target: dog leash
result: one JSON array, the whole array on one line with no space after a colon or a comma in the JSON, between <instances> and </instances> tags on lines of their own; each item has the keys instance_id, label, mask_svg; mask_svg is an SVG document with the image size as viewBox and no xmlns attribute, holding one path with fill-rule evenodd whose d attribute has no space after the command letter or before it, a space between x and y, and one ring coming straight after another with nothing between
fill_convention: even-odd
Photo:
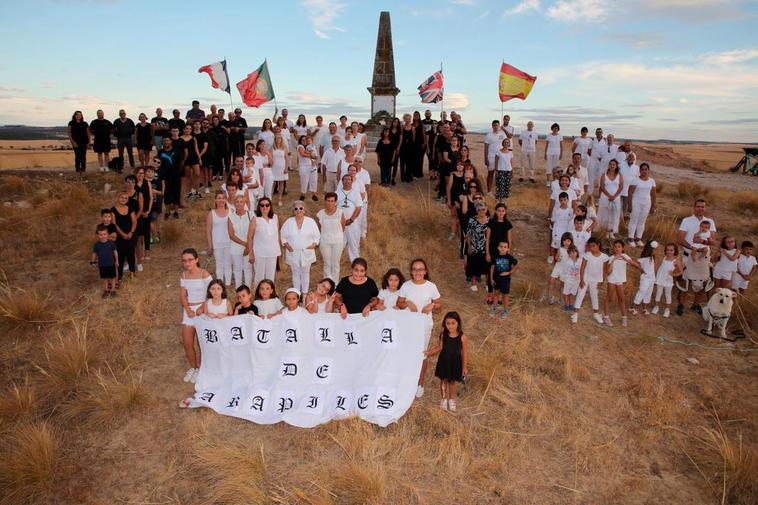
<instances>
[{"instance_id":1,"label":"dog leash","mask_svg":"<svg viewBox=\"0 0 758 505\"><path fill-rule=\"evenodd\" d=\"M734 348L704 345L702 344L685 340L679 340L673 339L663 336L658 336L657 340L663 343L667 342L686 346L691 347L699 347L704 349L715 350L727 351L746 352L758 352L758 348Z\"/></svg>"}]
</instances>

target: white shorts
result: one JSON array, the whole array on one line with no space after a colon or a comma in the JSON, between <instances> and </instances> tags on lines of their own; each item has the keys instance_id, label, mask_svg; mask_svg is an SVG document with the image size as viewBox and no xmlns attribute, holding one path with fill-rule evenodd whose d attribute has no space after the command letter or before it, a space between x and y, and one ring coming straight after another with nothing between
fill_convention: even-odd
<instances>
[{"instance_id":1,"label":"white shorts","mask_svg":"<svg viewBox=\"0 0 758 505\"><path fill-rule=\"evenodd\" d=\"M577 279L576 281L564 282L562 293L564 295L576 295L578 291L579 287L579 282Z\"/></svg>"},{"instance_id":2,"label":"white shorts","mask_svg":"<svg viewBox=\"0 0 758 505\"><path fill-rule=\"evenodd\" d=\"M555 262L551 273L551 277L556 279L561 278L562 281L563 273L563 268L561 262L559 261L560 262Z\"/></svg>"},{"instance_id":3,"label":"white shorts","mask_svg":"<svg viewBox=\"0 0 758 505\"><path fill-rule=\"evenodd\" d=\"M186 311L182 309L182 325L191 327L195 327L195 319L188 316ZM197 311L198 308L202 306L202 303L198 304L190 304L189 306L193 311Z\"/></svg>"},{"instance_id":4,"label":"white shorts","mask_svg":"<svg viewBox=\"0 0 758 505\"><path fill-rule=\"evenodd\" d=\"M734 273L734 276L738 276L735 272L731 271L727 271L717 268L713 268L712 275L713 279L728 280L732 279Z\"/></svg>"},{"instance_id":5,"label":"white shorts","mask_svg":"<svg viewBox=\"0 0 758 505\"><path fill-rule=\"evenodd\" d=\"M732 289L740 289L744 290L748 289L749 281L746 280L736 272L732 277Z\"/></svg>"},{"instance_id":6,"label":"white shorts","mask_svg":"<svg viewBox=\"0 0 758 505\"><path fill-rule=\"evenodd\" d=\"M430 342L433 330L434 323L432 317L427 317L424 326L425 337L425 341L423 350L425 351L428 349Z\"/></svg>"}]
</instances>

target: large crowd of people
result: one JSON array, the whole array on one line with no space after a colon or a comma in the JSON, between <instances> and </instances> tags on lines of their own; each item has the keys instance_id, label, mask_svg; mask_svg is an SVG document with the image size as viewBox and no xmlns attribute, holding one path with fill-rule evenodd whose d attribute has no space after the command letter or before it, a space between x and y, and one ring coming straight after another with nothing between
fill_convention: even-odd
<instances>
[{"instance_id":1,"label":"large crowd of people","mask_svg":"<svg viewBox=\"0 0 758 505\"><path fill-rule=\"evenodd\" d=\"M450 241L455 241L471 292L482 290L491 315L508 318L511 277L519 271L513 224L509 221L507 201L517 185L537 185L537 133L531 121L517 134L507 115L493 122L485 138L482 164L470 157L466 128L459 114L432 119L432 112L406 114L379 128L377 146L370 147L364 125L344 117L327 124L320 115L312 126L301 113L293 123L285 109L264 121L252 140L246 133L248 126L239 108L228 114L214 106L207 116L195 101L182 120L179 109L167 120L159 108L151 121L142 113L136 126L122 109L114 122L106 121L102 110L89 125L77 110L68 126L77 171L84 174L88 145L98 154L98 170L122 172L125 151L132 169L112 208L102 210L91 261L100 267L104 297L114 297L126 271L134 275L143 271L152 244L160 243L160 222L178 218L180 211L206 195L214 199L206 219L207 254L215 259L213 274L201 269L197 249L187 248L181 254L183 270L181 278L182 336L189 368L183 380L194 383L200 365L195 346L194 318L201 314L215 318L244 313L269 319L291 310L366 315L375 310L409 310L426 315L425 356L441 353L435 373L443 381L441 407L455 411L455 384L467 374L467 341L459 314L447 312L432 348L432 313L440 310L442 297L422 257L412 261L406 273L395 267L382 274L379 286L368 274L368 262L360 256L361 243L369 237L368 216L372 177L364 166L368 153L375 151L382 186L396 186L399 166L401 184L428 177L436 184L436 199L449 210ZM696 200L692 216L683 220L675 243L663 244L661 259L656 259L658 244L646 231L646 221L657 205L656 185L649 163L638 162L632 142L617 144L599 128L590 139L586 127L574 138L567 156L559 123L552 124L544 146L547 255L547 304L560 301L571 323L577 323L584 298L589 293L594 321L612 327L611 307L618 304L622 326L627 326L629 314L660 314L670 317L674 280L702 261L712 265L716 286L744 291L756 269L752 243L727 236L717 243L715 219L706 216L706 201ZM293 277L281 301L277 293L277 273L281 254ZM640 271L639 289L629 305L625 286L629 267ZM290 175L299 175L299 198L289 199L286 215L282 210ZM324 203L313 218L305 214L307 200ZM345 249L352 268L343 278L340 265ZM119 162L108 162L113 136L116 140ZM696 292L691 309L699 312L705 292ZM425 360L416 396L424 395ZM320 280L313 289L309 280L316 264ZM680 291L676 313L683 314L685 293ZM602 313L599 306L601 288L606 288ZM136 142L139 158L136 166L131 149ZM628 253L640 247L637 258Z\"/></svg>"}]
</instances>

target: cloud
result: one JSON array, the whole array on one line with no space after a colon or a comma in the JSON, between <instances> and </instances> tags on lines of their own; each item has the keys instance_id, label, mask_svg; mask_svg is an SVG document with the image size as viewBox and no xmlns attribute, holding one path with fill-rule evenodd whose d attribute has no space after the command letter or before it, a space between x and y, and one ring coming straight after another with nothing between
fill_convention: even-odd
<instances>
[{"instance_id":1,"label":"cloud","mask_svg":"<svg viewBox=\"0 0 758 505\"><path fill-rule=\"evenodd\" d=\"M588 123L597 122L613 123L641 118L644 115L637 113L630 113L618 114L612 109L578 106L557 106L553 107L523 108L518 109L518 114L528 113L529 119L537 121L565 121L572 122L579 121Z\"/></svg>"},{"instance_id":2,"label":"cloud","mask_svg":"<svg viewBox=\"0 0 758 505\"><path fill-rule=\"evenodd\" d=\"M23 93L27 91L26 89L10 86L0 84L0 92L7 93Z\"/></svg>"},{"instance_id":3,"label":"cloud","mask_svg":"<svg viewBox=\"0 0 758 505\"><path fill-rule=\"evenodd\" d=\"M504 12L505 15L517 15L525 13L530 11L534 11L539 10L540 6L540 0L521 0L519 3Z\"/></svg>"},{"instance_id":4,"label":"cloud","mask_svg":"<svg viewBox=\"0 0 758 505\"><path fill-rule=\"evenodd\" d=\"M343 32L344 29L335 25L335 17L336 19L348 5L331 0L301 0L301 5L306 8L307 15L313 26L315 34L319 37L325 39L330 37L326 32L333 31Z\"/></svg>"},{"instance_id":5,"label":"cloud","mask_svg":"<svg viewBox=\"0 0 758 505\"><path fill-rule=\"evenodd\" d=\"M665 17L687 21L711 22L715 19L734 18L743 14L742 0L638 0L629 4L629 10L645 17L656 18Z\"/></svg>"},{"instance_id":6,"label":"cloud","mask_svg":"<svg viewBox=\"0 0 758 505\"><path fill-rule=\"evenodd\" d=\"M701 121L695 121L694 124L699 124L710 125L714 124L727 125L758 124L758 117L753 117L751 118L723 119L712 119Z\"/></svg>"},{"instance_id":7,"label":"cloud","mask_svg":"<svg viewBox=\"0 0 758 505\"><path fill-rule=\"evenodd\" d=\"M703 62L718 65L722 65L747 62L748 61L758 58L758 48L750 48L748 49L740 49L722 52L712 52L701 55L700 58Z\"/></svg>"},{"instance_id":8,"label":"cloud","mask_svg":"<svg viewBox=\"0 0 758 505\"><path fill-rule=\"evenodd\" d=\"M614 31L605 35L605 39L611 42L616 43L635 49L644 49L648 48L659 47L663 45L665 41L665 37L660 32L646 31L624 32Z\"/></svg>"},{"instance_id":9,"label":"cloud","mask_svg":"<svg viewBox=\"0 0 758 505\"><path fill-rule=\"evenodd\" d=\"M606 20L610 13L610 5L604 0L560 0L547 8L547 16L554 20L565 22L581 21L582 22L593 22Z\"/></svg>"},{"instance_id":10,"label":"cloud","mask_svg":"<svg viewBox=\"0 0 758 505\"><path fill-rule=\"evenodd\" d=\"M469 107L470 103L468 96L464 93L444 93L444 104L446 109L464 110Z\"/></svg>"}]
</instances>

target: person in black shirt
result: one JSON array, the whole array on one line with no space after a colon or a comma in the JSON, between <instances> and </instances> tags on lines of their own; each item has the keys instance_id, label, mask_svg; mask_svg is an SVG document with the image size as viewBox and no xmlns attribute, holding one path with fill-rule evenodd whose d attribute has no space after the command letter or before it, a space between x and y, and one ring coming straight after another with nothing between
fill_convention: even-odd
<instances>
[{"instance_id":1,"label":"person in black shirt","mask_svg":"<svg viewBox=\"0 0 758 505\"><path fill-rule=\"evenodd\" d=\"M444 201L446 194L446 178L450 172L452 164L451 154L452 152L451 148L452 132L449 124L446 123L441 126L441 133L437 135L434 152L438 162L439 181L438 192L438 201Z\"/></svg>"},{"instance_id":2,"label":"person in black shirt","mask_svg":"<svg viewBox=\"0 0 758 505\"><path fill-rule=\"evenodd\" d=\"M97 152L99 170L102 172L108 172L109 154L111 147L111 133L113 129L113 125L110 120L104 119L104 110L97 110L97 118L91 122L89 126L89 131L93 138L93 149L96 154Z\"/></svg>"},{"instance_id":3,"label":"person in black shirt","mask_svg":"<svg viewBox=\"0 0 758 505\"><path fill-rule=\"evenodd\" d=\"M418 111L414 111L412 123L414 130L414 161L412 167L412 177L417 178L423 178L423 163L424 153L426 149L426 141L427 139L423 124L422 124L420 115Z\"/></svg>"},{"instance_id":4,"label":"person in black shirt","mask_svg":"<svg viewBox=\"0 0 758 505\"><path fill-rule=\"evenodd\" d=\"M152 128L153 142L157 151L160 151L162 147L162 138L170 136L169 120L163 116L163 112L161 108L156 108L156 116L150 120Z\"/></svg>"},{"instance_id":5,"label":"person in black shirt","mask_svg":"<svg viewBox=\"0 0 758 505\"><path fill-rule=\"evenodd\" d=\"M212 138L214 143L214 175L219 180L223 180L223 174L229 172L230 168L228 157L228 131L221 125L221 116L213 116L211 119L211 130L213 134Z\"/></svg>"},{"instance_id":6,"label":"person in black shirt","mask_svg":"<svg viewBox=\"0 0 758 505\"><path fill-rule=\"evenodd\" d=\"M380 169L381 186L390 186L392 166L396 157L396 150L391 138L390 129L388 128L384 128L381 133L381 137L376 146L376 150L378 162Z\"/></svg>"},{"instance_id":7,"label":"person in black shirt","mask_svg":"<svg viewBox=\"0 0 758 505\"><path fill-rule=\"evenodd\" d=\"M192 108L186 112L186 116L187 121L191 121L193 122L205 118L205 112L199 107L201 103L197 100L192 100Z\"/></svg>"},{"instance_id":8,"label":"person in black shirt","mask_svg":"<svg viewBox=\"0 0 758 505\"><path fill-rule=\"evenodd\" d=\"M169 211L173 211L173 217L178 219L178 214L177 210L180 202L181 178L180 159L172 140L170 137L163 137L163 145L157 156L161 159L161 167L165 184L165 188L163 198L165 209L164 219L169 219Z\"/></svg>"},{"instance_id":9,"label":"person in black shirt","mask_svg":"<svg viewBox=\"0 0 758 505\"><path fill-rule=\"evenodd\" d=\"M139 118L139 122L136 126L136 140L139 159L141 168L145 168L148 164L149 159L152 148L152 125L147 122L147 117L144 113L140 113Z\"/></svg>"},{"instance_id":10,"label":"person in black shirt","mask_svg":"<svg viewBox=\"0 0 758 505\"><path fill-rule=\"evenodd\" d=\"M411 122L412 118L411 114L407 113L403 115L403 124L400 131L400 173L402 182L413 182L414 172L413 167L417 160L416 149L417 147L415 137L416 130L414 126Z\"/></svg>"},{"instance_id":11,"label":"person in black shirt","mask_svg":"<svg viewBox=\"0 0 758 505\"><path fill-rule=\"evenodd\" d=\"M401 124L399 118L393 116L390 126L390 136L392 140L392 143L396 151L395 158L392 167L392 172L390 184L395 186L395 180L398 168L400 147L402 132Z\"/></svg>"},{"instance_id":12,"label":"person in black shirt","mask_svg":"<svg viewBox=\"0 0 758 505\"><path fill-rule=\"evenodd\" d=\"M89 127L88 123L84 121L82 111L75 111L70 122L68 124L68 136L75 155L75 170L82 178L86 169L86 151L90 144Z\"/></svg>"},{"instance_id":13,"label":"person in black shirt","mask_svg":"<svg viewBox=\"0 0 758 505\"><path fill-rule=\"evenodd\" d=\"M113 122L113 132L116 137L119 156L122 160L121 167L123 167L124 158L123 157L125 147L127 149L130 165L133 170L135 166L133 154L133 138L136 129L133 121L127 117L125 112L122 108L119 112L119 118ZM119 168L118 173L122 172Z\"/></svg>"},{"instance_id":14,"label":"person in black shirt","mask_svg":"<svg viewBox=\"0 0 758 505\"><path fill-rule=\"evenodd\" d=\"M234 112L234 118L229 121L229 128L230 132L229 139L232 155L235 159L238 156L244 156L245 152L245 133L248 126L246 120L241 117L242 111L238 107Z\"/></svg>"},{"instance_id":15,"label":"person in black shirt","mask_svg":"<svg viewBox=\"0 0 758 505\"><path fill-rule=\"evenodd\" d=\"M346 277L342 278L336 288L336 297L335 302L343 319L349 314L354 314L361 313L364 317L368 316L369 312L377 306L379 302L378 295L378 289L374 280L367 276L367 263L365 259L359 257L354 259L351 265L352 271L351 275Z\"/></svg>"},{"instance_id":16,"label":"person in black shirt","mask_svg":"<svg viewBox=\"0 0 758 505\"><path fill-rule=\"evenodd\" d=\"M436 121L432 120L432 112L428 109L424 112L424 117L421 121L425 134L425 151L428 161L428 165L430 174L430 178L434 175L433 173L436 169L434 160L432 155Z\"/></svg>"},{"instance_id":17,"label":"person in black shirt","mask_svg":"<svg viewBox=\"0 0 758 505\"><path fill-rule=\"evenodd\" d=\"M180 112L177 108L172 111L173 117L168 121L169 131L175 128L180 132L183 132L185 124L184 120L180 118Z\"/></svg>"}]
</instances>

